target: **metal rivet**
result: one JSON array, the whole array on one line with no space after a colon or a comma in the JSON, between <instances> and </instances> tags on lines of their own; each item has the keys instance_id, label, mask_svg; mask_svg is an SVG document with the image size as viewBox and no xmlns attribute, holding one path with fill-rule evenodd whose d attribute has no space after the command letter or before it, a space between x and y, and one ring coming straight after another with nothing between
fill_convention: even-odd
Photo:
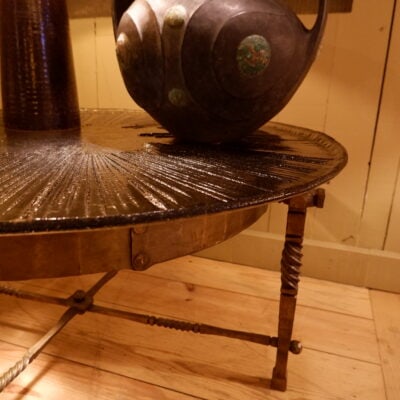
<instances>
[{"instance_id":1,"label":"metal rivet","mask_svg":"<svg viewBox=\"0 0 400 400\"><path fill-rule=\"evenodd\" d=\"M134 233L138 235L142 235L142 234L146 233L147 229L148 228L144 225L137 225L133 227L133 229Z\"/></svg>"},{"instance_id":2,"label":"metal rivet","mask_svg":"<svg viewBox=\"0 0 400 400\"><path fill-rule=\"evenodd\" d=\"M185 7L181 5L175 5L167 10L164 20L165 24L173 28L177 28L183 26L187 17L187 12Z\"/></svg>"},{"instance_id":3,"label":"metal rivet","mask_svg":"<svg viewBox=\"0 0 400 400\"><path fill-rule=\"evenodd\" d=\"M118 37L116 43L116 51L118 59L121 65L121 66L126 67L129 63L129 55L130 53L128 48L129 40L126 34L125 33L121 33Z\"/></svg>"},{"instance_id":4,"label":"metal rivet","mask_svg":"<svg viewBox=\"0 0 400 400\"><path fill-rule=\"evenodd\" d=\"M290 342L290 350L292 353L297 355L301 353L303 349L301 342L294 340Z\"/></svg>"},{"instance_id":5,"label":"metal rivet","mask_svg":"<svg viewBox=\"0 0 400 400\"><path fill-rule=\"evenodd\" d=\"M150 259L148 255L144 253L139 253L133 260L132 266L134 270L142 271L146 269L149 265L150 263Z\"/></svg>"},{"instance_id":6,"label":"metal rivet","mask_svg":"<svg viewBox=\"0 0 400 400\"><path fill-rule=\"evenodd\" d=\"M122 46L124 45L128 42L128 38L126 34L124 33L120 33L117 39L117 45L121 45Z\"/></svg>"},{"instance_id":7,"label":"metal rivet","mask_svg":"<svg viewBox=\"0 0 400 400\"><path fill-rule=\"evenodd\" d=\"M173 88L168 94L168 98L171 103L172 104L178 107L183 107L187 105L188 101L186 93L182 90L177 88Z\"/></svg>"},{"instance_id":8,"label":"metal rivet","mask_svg":"<svg viewBox=\"0 0 400 400\"><path fill-rule=\"evenodd\" d=\"M82 290L78 290L74 293L73 297L74 301L78 303L82 303L85 300L86 296L86 292Z\"/></svg>"}]
</instances>

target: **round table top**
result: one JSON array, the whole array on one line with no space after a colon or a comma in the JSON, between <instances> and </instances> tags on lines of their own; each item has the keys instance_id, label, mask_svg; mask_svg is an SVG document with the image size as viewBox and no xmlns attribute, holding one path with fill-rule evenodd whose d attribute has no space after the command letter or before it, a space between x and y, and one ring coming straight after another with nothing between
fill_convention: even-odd
<instances>
[{"instance_id":1,"label":"round table top","mask_svg":"<svg viewBox=\"0 0 400 400\"><path fill-rule=\"evenodd\" d=\"M174 219L237 209L285 199L312 189L334 177L347 163L347 153L338 142L323 133L276 123L269 123L259 131L237 143L218 145L178 143L143 112L93 110L82 112L82 132L5 132L3 126L0 131L0 233L36 232L109 227Z\"/></svg>"}]
</instances>

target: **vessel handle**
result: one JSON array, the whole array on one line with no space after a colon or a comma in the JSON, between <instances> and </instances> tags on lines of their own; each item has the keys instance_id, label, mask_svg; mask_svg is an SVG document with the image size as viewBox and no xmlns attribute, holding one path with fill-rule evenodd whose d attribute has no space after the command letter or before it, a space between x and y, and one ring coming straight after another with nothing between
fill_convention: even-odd
<instances>
[{"instance_id":1,"label":"vessel handle","mask_svg":"<svg viewBox=\"0 0 400 400\"><path fill-rule=\"evenodd\" d=\"M115 36L118 29L119 23L125 11L132 5L135 0L112 0L111 4L112 10L112 19L113 23L114 35Z\"/></svg>"},{"instance_id":2,"label":"vessel handle","mask_svg":"<svg viewBox=\"0 0 400 400\"><path fill-rule=\"evenodd\" d=\"M313 59L317 52L323 35L326 23L328 12L328 0L319 0L318 15L315 23L312 29L308 30L309 35L309 45L310 57Z\"/></svg>"}]
</instances>

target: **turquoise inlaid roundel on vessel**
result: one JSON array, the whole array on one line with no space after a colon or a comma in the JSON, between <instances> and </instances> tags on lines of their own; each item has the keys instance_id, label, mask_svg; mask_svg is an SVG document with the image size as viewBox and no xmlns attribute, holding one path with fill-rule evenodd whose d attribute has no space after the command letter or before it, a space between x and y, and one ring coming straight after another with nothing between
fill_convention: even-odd
<instances>
[{"instance_id":1,"label":"turquoise inlaid roundel on vessel","mask_svg":"<svg viewBox=\"0 0 400 400\"><path fill-rule=\"evenodd\" d=\"M250 78L259 76L265 71L269 64L271 57L271 47L267 40L262 36L254 34L249 36L242 40L237 49L236 58L237 63L240 73L246 77Z\"/></svg>"}]
</instances>

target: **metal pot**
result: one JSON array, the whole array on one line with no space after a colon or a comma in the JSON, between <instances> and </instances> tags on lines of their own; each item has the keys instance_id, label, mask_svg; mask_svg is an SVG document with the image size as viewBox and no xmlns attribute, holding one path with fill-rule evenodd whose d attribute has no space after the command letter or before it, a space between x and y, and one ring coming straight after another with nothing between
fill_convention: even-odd
<instances>
[{"instance_id":1,"label":"metal pot","mask_svg":"<svg viewBox=\"0 0 400 400\"><path fill-rule=\"evenodd\" d=\"M254 131L274 116L287 104L307 73L316 55L324 28L327 10L327 0L320 0L318 16L314 28L307 30L291 9L278 0L182 0L178 3L174 0L135 0L131 5L129 0L113 0L113 15L117 54L123 79L130 94L135 101L172 133L181 139L202 142L219 142L235 140Z\"/></svg>"}]
</instances>

